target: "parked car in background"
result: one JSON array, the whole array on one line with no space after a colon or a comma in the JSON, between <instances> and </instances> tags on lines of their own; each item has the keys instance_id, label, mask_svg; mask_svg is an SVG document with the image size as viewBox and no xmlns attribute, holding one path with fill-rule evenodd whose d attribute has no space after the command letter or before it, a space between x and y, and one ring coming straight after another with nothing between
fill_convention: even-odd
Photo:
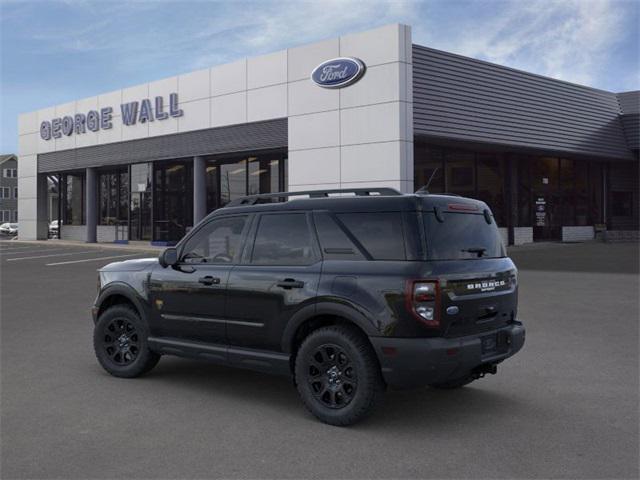
<instances>
[{"instance_id":1,"label":"parked car in background","mask_svg":"<svg viewBox=\"0 0 640 480\"><path fill-rule=\"evenodd\" d=\"M18 231L18 224L16 223L5 223L1 225L0 226L0 234L10 235L13 236L17 235Z\"/></svg>"},{"instance_id":2,"label":"parked car in background","mask_svg":"<svg viewBox=\"0 0 640 480\"><path fill-rule=\"evenodd\" d=\"M59 220L52 220L49 225L48 234L49 238L59 238Z\"/></svg>"}]
</instances>

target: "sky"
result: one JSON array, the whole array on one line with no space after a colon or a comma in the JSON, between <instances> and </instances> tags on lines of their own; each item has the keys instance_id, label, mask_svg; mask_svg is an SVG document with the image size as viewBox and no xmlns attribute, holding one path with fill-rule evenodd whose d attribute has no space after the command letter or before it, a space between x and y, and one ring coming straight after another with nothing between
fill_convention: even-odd
<instances>
[{"instance_id":1,"label":"sky","mask_svg":"<svg viewBox=\"0 0 640 480\"><path fill-rule=\"evenodd\" d=\"M182 1L144 0L0 0L0 153L17 152L17 120L18 114L235 60L396 22L412 24L414 43L452 52L576 83L616 92L640 89L640 0L479 0L386 1L316 0L311 2L186 0Z\"/></svg>"}]
</instances>

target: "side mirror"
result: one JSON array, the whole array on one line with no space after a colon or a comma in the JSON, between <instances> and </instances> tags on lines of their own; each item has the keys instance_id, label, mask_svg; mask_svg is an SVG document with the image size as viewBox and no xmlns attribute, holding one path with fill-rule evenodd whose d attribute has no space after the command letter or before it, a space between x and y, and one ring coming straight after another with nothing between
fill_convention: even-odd
<instances>
[{"instance_id":1,"label":"side mirror","mask_svg":"<svg viewBox=\"0 0 640 480\"><path fill-rule=\"evenodd\" d=\"M164 268L178 264L178 253L176 248L171 247L166 249L159 255L159 261L160 265Z\"/></svg>"}]
</instances>

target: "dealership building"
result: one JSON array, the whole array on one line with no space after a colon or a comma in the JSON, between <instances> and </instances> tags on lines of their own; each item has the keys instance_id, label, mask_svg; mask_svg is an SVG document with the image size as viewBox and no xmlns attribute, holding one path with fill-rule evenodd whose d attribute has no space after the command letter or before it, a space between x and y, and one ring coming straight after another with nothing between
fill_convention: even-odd
<instances>
[{"instance_id":1,"label":"dealership building","mask_svg":"<svg viewBox=\"0 0 640 480\"><path fill-rule=\"evenodd\" d=\"M410 26L395 24L188 73L19 115L19 235L21 239L47 239L49 220L61 219L60 237L83 241L146 241L171 245L209 212L244 195L282 191L368 187L390 187L409 193L429 183L429 193L445 192L482 199L492 208L506 243L519 244L537 241L583 241L598 235L638 235L639 213L640 92L615 93L561 81L413 44Z\"/></svg>"}]
</instances>

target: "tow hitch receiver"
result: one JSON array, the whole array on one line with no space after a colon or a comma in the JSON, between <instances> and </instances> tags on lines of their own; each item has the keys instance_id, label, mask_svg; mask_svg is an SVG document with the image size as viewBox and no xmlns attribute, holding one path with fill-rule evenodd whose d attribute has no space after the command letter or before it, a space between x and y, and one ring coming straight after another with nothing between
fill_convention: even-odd
<instances>
[{"instance_id":1,"label":"tow hitch receiver","mask_svg":"<svg viewBox=\"0 0 640 480\"><path fill-rule=\"evenodd\" d=\"M483 364L473 370L472 373L473 378L476 379L482 378L489 373L493 375L497 373L497 364Z\"/></svg>"}]
</instances>

